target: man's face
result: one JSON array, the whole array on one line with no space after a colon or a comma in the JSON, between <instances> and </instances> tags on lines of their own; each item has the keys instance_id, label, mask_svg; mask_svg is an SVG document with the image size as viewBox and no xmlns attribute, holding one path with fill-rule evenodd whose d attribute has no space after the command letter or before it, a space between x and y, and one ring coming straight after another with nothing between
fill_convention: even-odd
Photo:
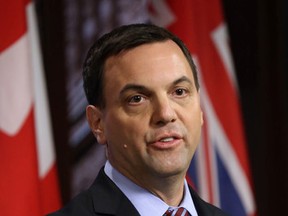
<instances>
[{"instance_id":1,"label":"man's face","mask_svg":"<svg viewBox=\"0 0 288 216\"><path fill-rule=\"evenodd\" d=\"M99 144L107 144L109 162L120 172L138 184L143 186L148 185L150 180L177 175L184 177L199 141L202 122L202 112L200 106L199 93L196 89L191 69L180 48L172 41L142 45L131 50L109 58L105 64L104 87L105 108L96 115L98 120L89 120L91 125L96 121L94 129L101 133L97 135Z\"/></svg>"}]
</instances>

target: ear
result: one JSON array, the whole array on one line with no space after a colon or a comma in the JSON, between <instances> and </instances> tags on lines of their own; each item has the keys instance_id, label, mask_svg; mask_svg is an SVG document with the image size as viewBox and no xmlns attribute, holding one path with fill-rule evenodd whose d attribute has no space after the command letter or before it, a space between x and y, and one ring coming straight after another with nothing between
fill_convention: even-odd
<instances>
[{"instance_id":1,"label":"ear","mask_svg":"<svg viewBox=\"0 0 288 216\"><path fill-rule=\"evenodd\" d=\"M92 105L88 105L86 108L86 117L88 121L90 127L99 144L106 144L106 139L104 131L103 119L103 115L101 110L98 108Z\"/></svg>"},{"instance_id":2,"label":"ear","mask_svg":"<svg viewBox=\"0 0 288 216\"><path fill-rule=\"evenodd\" d=\"M201 127L204 123L203 111L201 109L201 118L200 116L201 120Z\"/></svg>"},{"instance_id":3,"label":"ear","mask_svg":"<svg viewBox=\"0 0 288 216\"><path fill-rule=\"evenodd\" d=\"M199 102L200 104L201 114L200 112L201 117L200 115L201 127L204 123L204 115L203 117L204 113L203 115L201 100L200 101L201 98L200 97L201 93L200 95L200 88L198 91Z\"/></svg>"}]
</instances>

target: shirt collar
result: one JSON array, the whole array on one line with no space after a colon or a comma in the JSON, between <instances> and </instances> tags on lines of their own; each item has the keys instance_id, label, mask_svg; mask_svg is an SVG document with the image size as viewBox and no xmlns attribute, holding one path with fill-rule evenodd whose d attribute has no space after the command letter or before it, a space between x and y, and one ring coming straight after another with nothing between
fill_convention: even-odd
<instances>
[{"instance_id":1,"label":"shirt collar","mask_svg":"<svg viewBox=\"0 0 288 216\"><path fill-rule=\"evenodd\" d=\"M109 161L107 161L104 170L106 174L120 189L124 193L134 206L140 214L142 216L151 216L151 212L153 212L153 215L157 215L162 216L166 211L170 207L166 203L156 196L147 190L139 186L130 180L119 172L114 168L112 166ZM188 185L186 180L184 180L184 197L181 203L178 207L171 207L174 208L183 207L187 209L192 216L198 216L189 189Z\"/></svg>"}]
</instances>

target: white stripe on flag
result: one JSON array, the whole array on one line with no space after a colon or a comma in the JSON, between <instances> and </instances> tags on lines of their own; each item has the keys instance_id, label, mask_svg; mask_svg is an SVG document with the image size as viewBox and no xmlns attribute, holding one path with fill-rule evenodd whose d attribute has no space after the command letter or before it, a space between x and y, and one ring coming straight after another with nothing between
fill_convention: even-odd
<instances>
[{"instance_id":1,"label":"white stripe on flag","mask_svg":"<svg viewBox=\"0 0 288 216\"><path fill-rule=\"evenodd\" d=\"M214 43L220 56L226 70L231 83L233 84L235 89L238 91L238 85L235 73L234 64L233 65L232 55L230 51L229 42L228 36L227 29L226 25L223 23L217 27L212 33L212 40Z\"/></svg>"},{"instance_id":2,"label":"white stripe on flag","mask_svg":"<svg viewBox=\"0 0 288 216\"><path fill-rule=\"evenodd\" d=\"M209 195L209 190L208 192L209 186L207 172L206 166L207 168L207 162L205 154L204 142L205 142L203 135L203 128L200 139L200 142L198 146L196 151L196 155L197 159L196 158L197 172L197 178L199 183L198 188L200 195L201 193L201 198L208 202L211 202L211 198ZM201 71L200 65L198 60L198 56L193 54L192 57L197 67L198 73L198 79L201 80L201 75L200 71ZM201 99L201 106L203 110L202 101L202 97ZM203 124L207 124L206 123L205 118ZM205 125L204 126L201 127L205 127Z\"/></svg>"},{"instance_id":3,"label":"white stripe on flag","mask_svg":"<svg viewBox=\"0 0 288 216\"><path fill-rule=\"evenodd\" d=\"M11 136L15 135L20 129L26 118L28 114L31 109L33 99L32 88L32 83L30 70L31 68L28 62L28 40L27 35L24 35L12 45L0 54L0 69L1 73L0 86L0 130L3 130L3 132Z\"/></svg>"},{"instance_id":4,"label":"white stripe on flag","mask_svg":"<svg viewBox=\"0 0 288 216\"><path fill-rule=\"evenodd\" d=\"M201 66L196 55L193 55L193 59L197 67L198 71L198 77L200 84L201 88L200 92L201 96L201 106L206 119L203 123L207 125L202 126L207 128L207 135L206 133L207 139L208 154L209 159L207 157L204 151L205 151L203 146L203 135L205 135L202 131L201 136L202 142L199 146L201 149L200 155L201 163L205 163L205 167L201 167L202 172L206 172L206 176L202 175L200 181L198 181L202 183L199 186L203 192L204 192L203 197L207 196L207 201L212 203L217 206L220 207L220 193L218 175L217 168L217 164L215 152L214 150L215 146L212 138L211 135L213 128L212 128L210 123L209 116L206 116L207 100L205 92L205 85L202 78ZM210 198L207 188L210 188L206 179L208 179L207 173L209 172L211 171L210 176L211 186L211 191ZM207 164L209 160L209 166L211 170L206 170ZM206 184L202 184L203 180Z\"/></svg>"},{"instance_id":5,"label":"white stripe on flag","mask_svg":"<svg viewBox=\"0 0 288 216\"><path fill-rule=\"evenodd\" d=\"M208 182L208 178L206 170L206 163L207 163L204 151L203 140L203 136L201 136L201 140L197 148L196 154L194 157L196 156L197 157L196 161L197 171L197 179L199 183L198 188L199 193L201 194L201 198L208 202L211 202L211 200L209 196L208 188L209 188ZM204 123L205 125L205 122Z\"/></svg>"},{"instance_id":6,"label":"white stripe on flag","mask_svg":"<svg viewBox=\"0 0 288 216\"><path fill-rule=\"evenodd\" d=\"M27 7L28 29L28 34L31 48L31 53L32 69L34 81L35 109L35 116L36 136L38 156L38 168L39 174L41 178L45 177L45 176L51 168L54 163L55 163L54 144L52 137L52 130L51 126L48 100L47 95L44 75L44 71L42 61L42 56L40 50L37 25L36 20L35 8L33 3L29 3Z\"/></svg>"}]
</instances>

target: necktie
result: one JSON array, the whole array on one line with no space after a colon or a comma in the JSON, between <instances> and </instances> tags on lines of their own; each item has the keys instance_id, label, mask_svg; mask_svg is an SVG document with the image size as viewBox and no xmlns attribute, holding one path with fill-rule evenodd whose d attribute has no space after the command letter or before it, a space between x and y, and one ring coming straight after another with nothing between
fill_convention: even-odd
<instances>
[{"instance_id":1,"label":"necktie","mask_svg":"<svg viewBox=\"0 0 288 216\"><path fill-rule=\"evenodd\" d=\"M180 208L174 209L175 210L169 209L167 210L163 216L190 216L190 214L185 208L181 207Z\"/></svg>"}]
</instances>

